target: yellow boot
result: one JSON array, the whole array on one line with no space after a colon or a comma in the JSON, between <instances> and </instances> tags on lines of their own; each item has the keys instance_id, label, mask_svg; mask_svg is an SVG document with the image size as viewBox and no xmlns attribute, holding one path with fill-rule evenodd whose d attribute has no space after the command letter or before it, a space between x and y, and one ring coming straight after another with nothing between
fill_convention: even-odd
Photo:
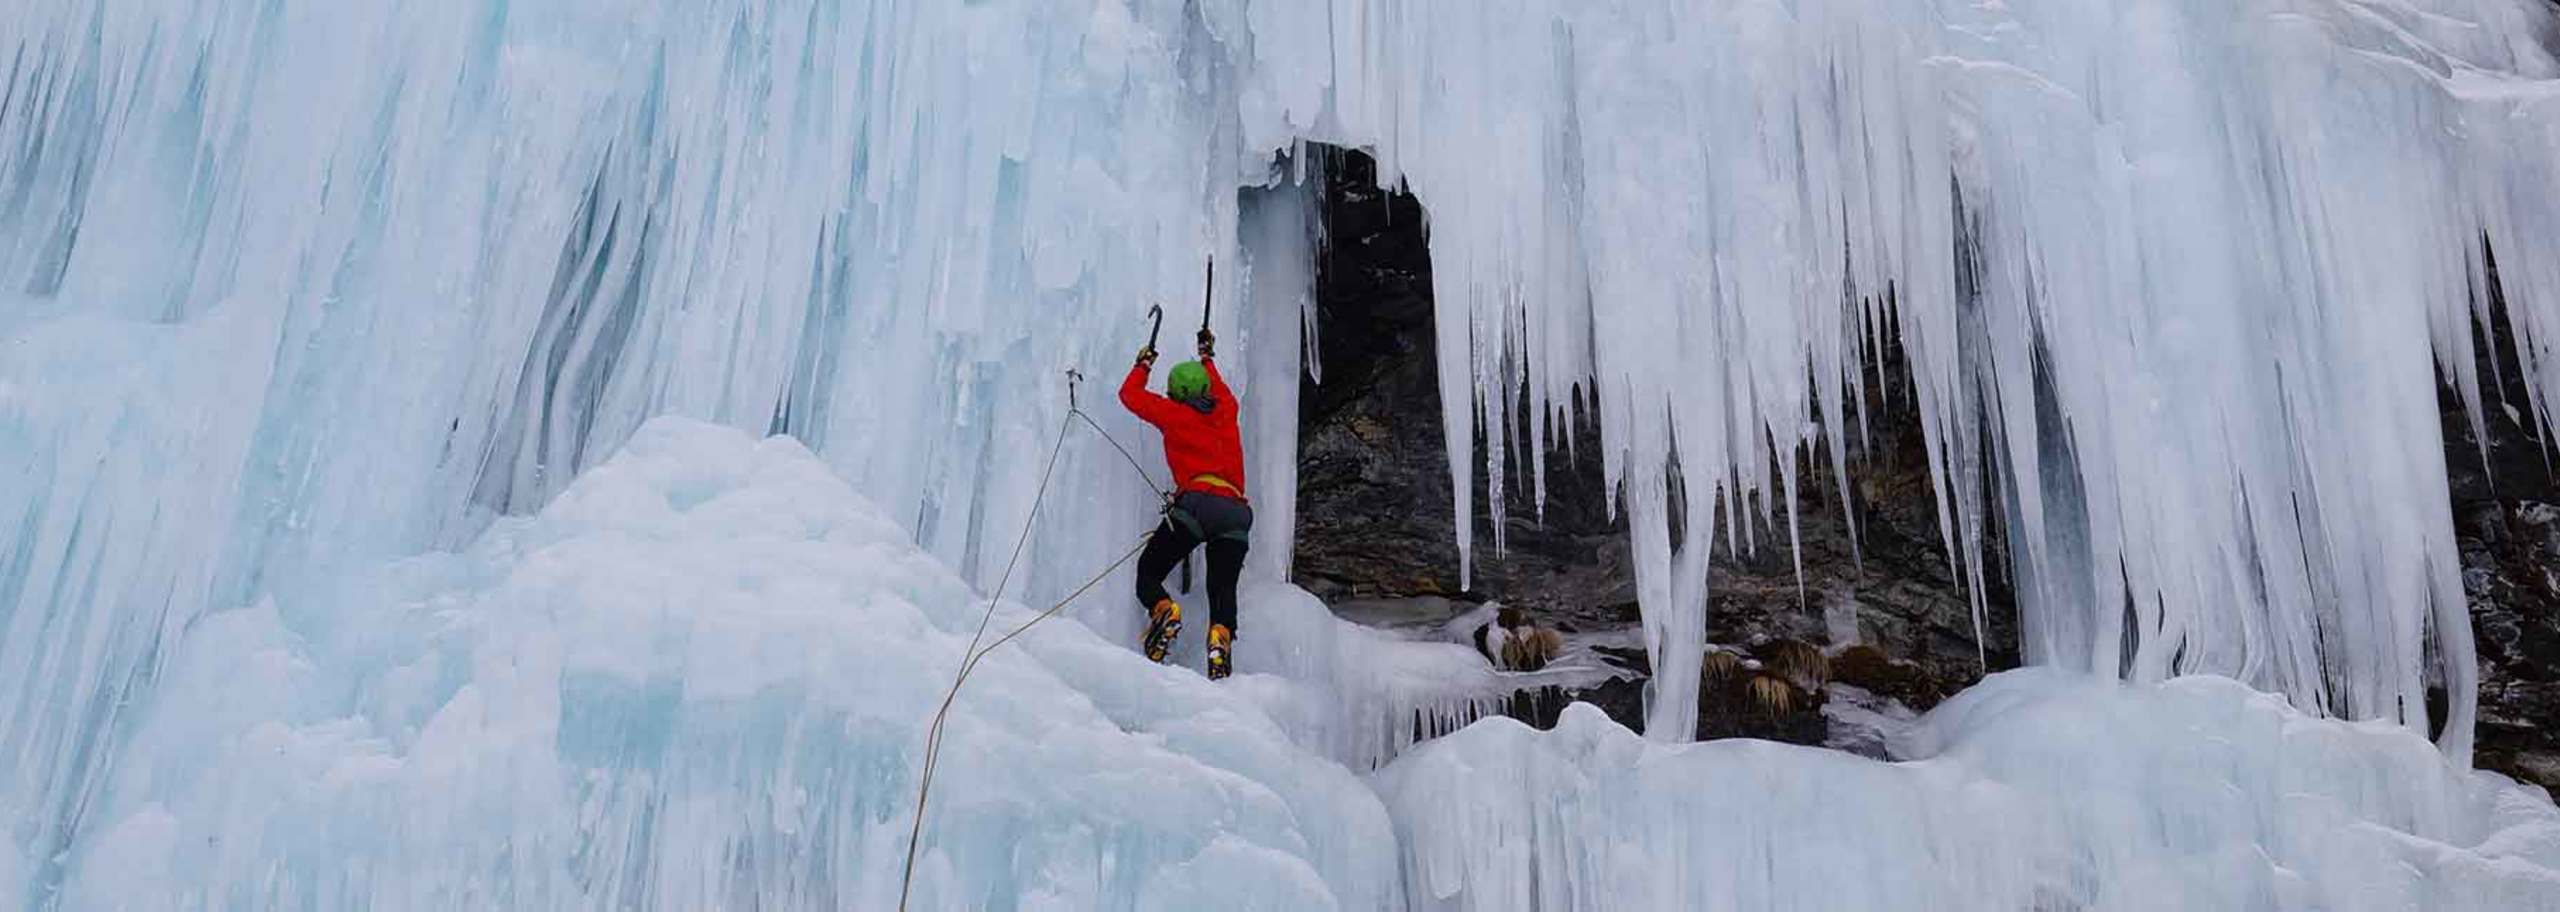
<instances>
[{"instance_id":1,"label":"yellow boot","mask_svg":"<svg viewBox=\"0 0 2560 912\"><path fill-rule=\"evenodd\" d=\"M1150 621L1143 643L1144 654L1152 661L1162 663L1178 636L1182 625L1180 604L1169 598L1158 600L1150 612Z\"/></svg>"},{"instance_id":2,"label":"yellow boot","mask_svg":"<svg viewBox=\"0 0 2560 912\"><path fill-rule=\"evenodd\" d=\"M1224 624L1213 624L1208 632L1207 663L1207 677L1211 680L1219 680L1228 677L1232 671L1230 653L1233 636L1231 629Z\"/></svg>"}]
</instances>

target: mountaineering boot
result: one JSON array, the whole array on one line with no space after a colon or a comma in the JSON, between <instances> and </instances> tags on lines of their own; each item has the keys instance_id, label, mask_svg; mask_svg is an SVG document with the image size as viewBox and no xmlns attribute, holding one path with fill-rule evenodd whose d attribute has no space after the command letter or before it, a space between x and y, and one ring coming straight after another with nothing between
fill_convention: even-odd
<instances>
[{"instance_id":1,"label":"mountaineering boot","mask_svg":"<svg viewBox=\"0 0 2560 912\"><path fill-rule=\"evenodd\" d=\"M1144 653L1149 660L1162 663L1181 630L1181 609L1180 604L1168 598L1159 600L1150 611L1150 621L1143 643Z\"/></svg>"},{"instance_id":2,"label":"mountaineering boot","mask_svg":"<svg viewBox=\"0 0 2560 912\"><path fill-rule=\"evenodd\" d=\"M1213 624L1208 632L1207 661L1207 679L1220 680L1229 676L1231 672L1230 652L1233 636L1231 629L1224 624Z\"/></svg>"}]
</instances>

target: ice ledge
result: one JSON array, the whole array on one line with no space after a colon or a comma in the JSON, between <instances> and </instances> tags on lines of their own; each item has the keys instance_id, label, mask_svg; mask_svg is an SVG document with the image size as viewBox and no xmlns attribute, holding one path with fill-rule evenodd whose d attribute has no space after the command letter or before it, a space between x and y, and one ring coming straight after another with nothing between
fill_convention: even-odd
<instances>
[{"instance_id":1,"label":"ice ledge","mask_svg":"<svg viewBox=\"0 0 2560 912\"><path fill-rule=\"evenodd\" d=\"M2539 789L2450 765L2430 743L2397 725L2320 720L2224 678L2186 678L2155 686L2119 685L2046 669L1998 674L1925 716L1896 749L1903 762L1878 762L1835 751L1753 741L1651 744L1587 706L1571 707L1552 733L1494 719L1418 748L1373 778L1396 821L1415 909L2479 909L2560 909L2560 812Z\"/></svg>"}]
</instances>

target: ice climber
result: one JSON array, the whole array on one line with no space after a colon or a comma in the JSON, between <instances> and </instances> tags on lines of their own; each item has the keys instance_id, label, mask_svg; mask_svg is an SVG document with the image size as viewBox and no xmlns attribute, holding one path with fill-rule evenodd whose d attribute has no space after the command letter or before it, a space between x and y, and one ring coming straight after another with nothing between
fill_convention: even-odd
<instances>
[{"instance_id":1,"label":"ice climber","mask_svg":"<svg viewBox=\"0 0 2560 912\"><path fill-rule=\"evenodd\" d=\"M1236 583L1247 550L1252 511L1245 494L1238 403L1214 364L1214 335L1204 328L1198 333L1197 360L1177 364L1169 373L1164 396L1147 390L1148 377L1157 354L1152 345L1141 349L1119 392L1120 401L1132 412L1159 429L1177 492L1138 560L1136 596L1150 616L1143 646L1149 660L1162 662L1181 630L1181 608L1162 584L1167 573L1196 547L1206 543L1211 622L1207 637L1207 678L1225 679L1232 668L1230 651L1237 622Z\"/></svg>"}]
</instances>

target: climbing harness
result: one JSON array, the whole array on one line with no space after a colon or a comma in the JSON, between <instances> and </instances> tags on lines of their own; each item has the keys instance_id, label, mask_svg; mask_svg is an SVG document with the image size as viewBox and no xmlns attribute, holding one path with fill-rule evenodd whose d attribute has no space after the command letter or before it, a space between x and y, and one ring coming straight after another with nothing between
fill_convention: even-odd
<instances>
[{"instance_id":1,"label":"climbing harness","mask_svg":"<svg viewBox=\"0 0 2560 912\"><path fill-rule=\"evenodd\" d=\"M1153 481L1133 455L1079 407L1076 388L1083 378L1079 371L1067 370L1070 405L1068 416L1061 423L1020 535L992 593L954 680L929 725L915 809L903 872L899 910L905 912L908 906L923 821L947 717L960 689L979 662L992 652L1065 608L1144 550L1147 536L1054 604L981 648L980 644L1020 558L1043 502L1072 420L1081 419L1116 450L1171 509L1171 496Z\"/></svg>"}]
</instances>

